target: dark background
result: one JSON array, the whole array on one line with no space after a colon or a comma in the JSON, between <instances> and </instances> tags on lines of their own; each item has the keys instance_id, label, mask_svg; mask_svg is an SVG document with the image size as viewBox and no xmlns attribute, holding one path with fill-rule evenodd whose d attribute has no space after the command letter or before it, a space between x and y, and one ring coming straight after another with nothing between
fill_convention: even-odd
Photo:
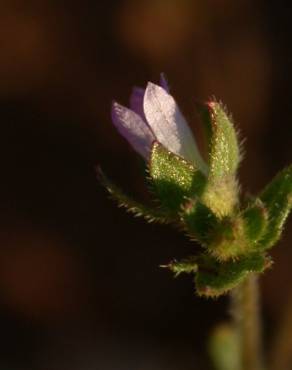
<instances>
[{"instance_id":1,"label":"dark background","mask_svg":"<svg viewBox=\"0 0 292 370\"><path fill-rule=\"evenodd\" d=\"M171 370L212 369L206 361L206 342L208 334L215 324L228 318L226 297L215 301L200 299L195 296L192 282L189 276L173 279L170 273L157 267L173 258L191 254L196 245L174 230L165 226L149 225L117 208L96 180L95 167L98 163L115 182L141 199L146 197L141 160L115 131L110 119L110 105L114 98L126 105L132 85L143 85L150 80L157 83L161 70L166 73L173 93L201 142L201 133L193 102L214 95L229 107L245 141L246 156L241 168L240 179L247 192L256 193L291 159L291 86L292 79L291 30L291 6L274 1L232 0L136 0L114 1L0 0L0 205L0 368L7 370L112 370ZM273 252L275 266L261 279L265 330L265 345L268 351L291 292L292 233L287 226L284 238Z\"/></svg>"}]
</instances>

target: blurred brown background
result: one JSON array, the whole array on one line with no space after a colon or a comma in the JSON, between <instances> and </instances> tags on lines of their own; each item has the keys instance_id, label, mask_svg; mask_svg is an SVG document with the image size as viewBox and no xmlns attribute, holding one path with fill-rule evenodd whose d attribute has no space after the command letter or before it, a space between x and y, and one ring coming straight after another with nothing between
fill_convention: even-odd
<instances>
[{"instance_id":1,"label":"blurred brown background","mask_svg":"<svg viewBox=\"0 0 292 370\"><path fill-rule=\"evenodd\" d=\"M207 362L205 348L207 335L216 323L227 318L227 297L214 302L195 298L191 278L184 277L174 280L170 273L157 267L173 258L186 256L196 247L176 231L164 226L148 225L117 208L97 182L94 168L99 163L108 175L127 190L142 198L146 196L141 161L114 129L110 121L110 107L112 98L126 104L132 86L158 80L160 71L165 71L172 90L196 134L202 137L193 102L214 95L226 103L239 127L245 142L246 155L240 173L242 184L251 193L257 192L281 168L291 160L291 93L292 71L290 7L274 1L230 0L136 0L114 1L0 0L0 159L1 163L0 202L0 325L1 329L0 370L63 370L171 370L212 369ZM274 251L275 267L262 279L266 348L268 346L291 293L292 233L287 226L285 237Z\"/></svg>"}]
</instances>

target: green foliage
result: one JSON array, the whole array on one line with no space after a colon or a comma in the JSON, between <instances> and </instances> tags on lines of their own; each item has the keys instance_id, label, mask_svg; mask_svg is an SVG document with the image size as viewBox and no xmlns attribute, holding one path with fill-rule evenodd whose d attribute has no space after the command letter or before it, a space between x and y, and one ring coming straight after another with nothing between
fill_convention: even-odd
<instances>
[{"instance_id":1,"label":"green foliage","mask_svg":"<svg viewBox=\"0 0 292 370\"><path fill-rule=\"evenodd\" d=\"M155 194L161 203L163 209L170 213L175 214L179 212L184 201L191 196L199 195L202 193L205 183L205 179L202 173L182 158L170 152L157 142L155 142L152 149L149 170Z\"/></svg>"}]
</instances>

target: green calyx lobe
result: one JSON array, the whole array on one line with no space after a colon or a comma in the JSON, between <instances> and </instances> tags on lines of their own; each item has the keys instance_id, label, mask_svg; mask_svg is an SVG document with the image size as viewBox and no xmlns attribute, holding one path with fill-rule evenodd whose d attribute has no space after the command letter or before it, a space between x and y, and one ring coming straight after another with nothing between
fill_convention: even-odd
<instances>
[{"instance_id":1,"label":"green calyx lobe","mask_svg":"<svg viewBox=\"0 0 292 370\"><path fill-rule=\"evenodd\" d=\"M219 217L223 217L233 213L238 203L238 187L236 178L236 174L241 156L236 132L231 119L222 104L216 101L212 101L200 109L201 116L207 133L209 157L209 171L207 185L203 197L205 204Z\"/></svg>"},{"instance_id":2,"label":"green calyx lobe","mask_svg":"<svg viewBox=\"0 0 292 370\"><path fill-rule=\"evenodd\" d=\"M239 146L235 129L231 119L221 103L214 101L207 104L210 117L211 127L211 131L209 147L210 149L209 155L210 175L210 179L218 179L228 175L233 175L236 173L240 160L240 153Z\"/></svg>"},{"instance_id":3,"label":"green calyx lobe","mask_svg":"<svg viewBox=\"0 0 292 370\"><path fill-rule=\"evenodd\" d=\"M171 214L178 214L180 211L182 206L187 199L192 197L201 195L205 186L206 180L203 174L196 168L194 166L175 154L169 151L159 143L155 142L152 148L149 170L153 190L156 196L159 200L163 209Z\"/></svg>"}]
</instances>

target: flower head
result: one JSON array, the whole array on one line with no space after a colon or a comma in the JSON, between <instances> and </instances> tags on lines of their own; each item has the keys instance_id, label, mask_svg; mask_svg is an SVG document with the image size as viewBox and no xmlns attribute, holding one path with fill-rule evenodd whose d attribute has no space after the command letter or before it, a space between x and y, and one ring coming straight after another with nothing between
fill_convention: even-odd
<instances>
[{"instance_id":1,"label":"flower head","mask_svg":"<svg viewBox=\"0 0 292 370\"><path fill-rule=\"evenodd\" d=\"M113 102L112 109L112 119L114 124L120 133L131 145L135 150L147 160L149 160L152 145L154 141L158 141L169 151L182 157L199 168L202 172L206 173L206 166L199 152L193 135L186 121L174 99L170 94L166 80L162 75L160 81L160 85L148 82L146 89L134 87L130 99L130 108L125 107L116 102Z\"/></svg>"},{"instance_id":2,"label":"flower head","mask_svg":"<svg viewBox=\"0 0 292 370\"><path fill-rule=\"evenodd\" d=\"M231 118L223 105L214 99L200 106L199 112L206 130L208 147L207 166L202 159L191 131L169 90L166 80L161 76L160 85L148 83L146 89L134 87L130 99L130 109L114 102L112 108L113 123L134 149L148 161L147 182L151 188L151 193L156 201L149 205L141 203L126 194L99 170L99 179L120 205L136 216L142 216L150 222L172 223L176 225L203 246L196 254L179 261L175 260L166 266L177 275L183 272L194 274L197 294L210 297L215 297L225 293L240 283L251 273L259 273L265 271L272 263L266 252L280 239L284 224L292 207L292 165L285 168L257 197L251 198L247 204L240 205L240 195L237 174L238 167L242 157L237 134Z\"/></svg>"}]
</instances>

